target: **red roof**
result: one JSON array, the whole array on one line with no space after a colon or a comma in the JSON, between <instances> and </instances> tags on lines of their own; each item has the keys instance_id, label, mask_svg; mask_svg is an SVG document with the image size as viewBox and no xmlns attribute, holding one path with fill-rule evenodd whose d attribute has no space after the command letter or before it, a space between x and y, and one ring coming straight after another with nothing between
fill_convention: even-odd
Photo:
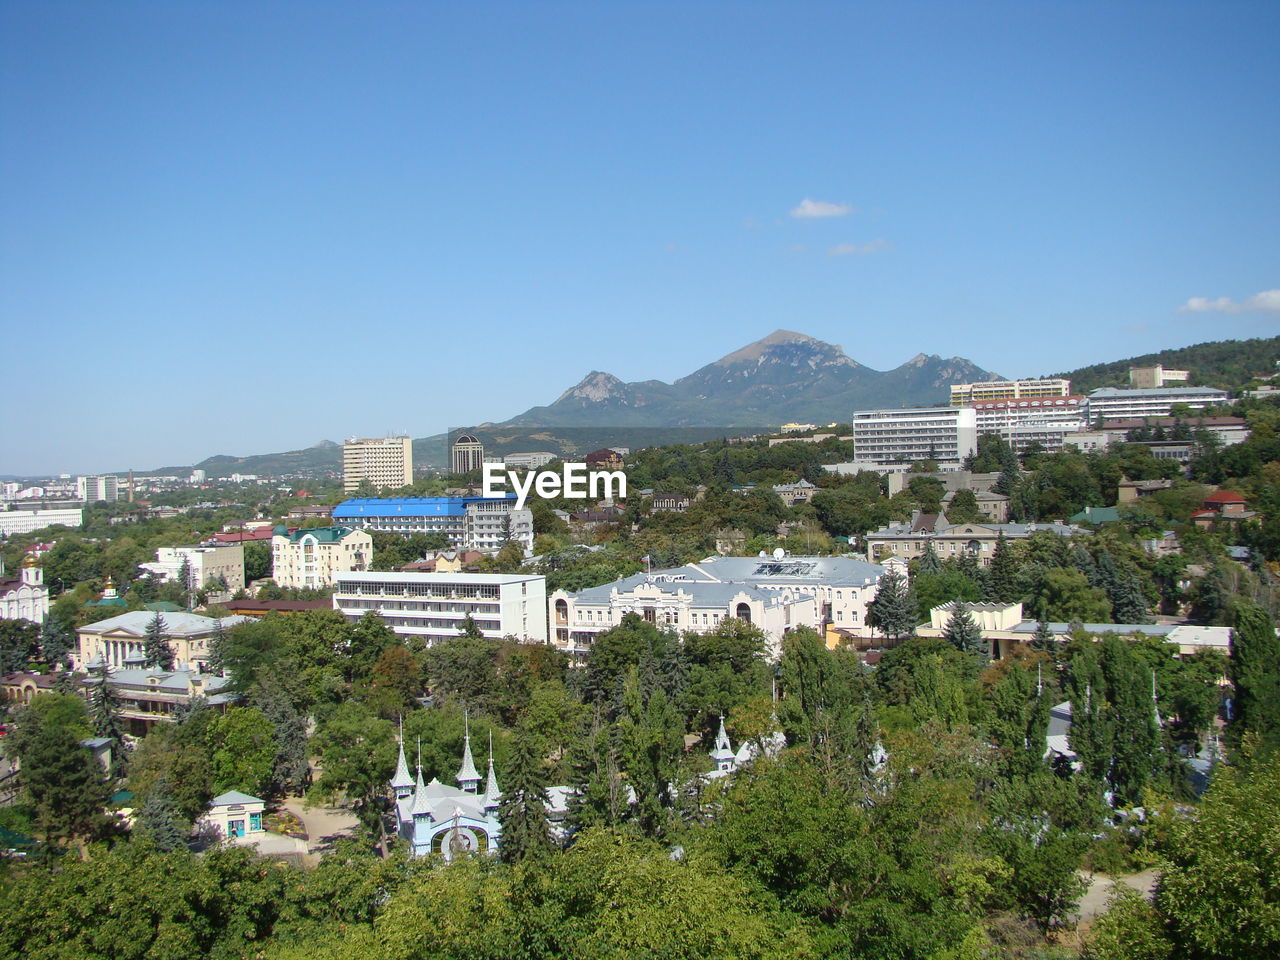
<instances>
[{"instance_id":1,"label":"red roof","mask_svg":"<svg viewBox=\"0 0 1280 960\"><path fill-rule=\"evenodd\" d=\"M262 527L249 531L239 531L215 533L209 539L219 543L236 543L266 540L270 540L273 534L273 527Z\"/></svg>"},{"instance_id":2,"label":"red roof","mask_svg":"<svg viewBox=\"0 0 1280 960\"><path fill-rule=\"evenodd\" d=\"M1204 502L1207 504L1214 503L1246 503L1245 498L1237 493L1229 491L1222 491L1220 490L1206 497Z\"/></svg>"}]
</instances>

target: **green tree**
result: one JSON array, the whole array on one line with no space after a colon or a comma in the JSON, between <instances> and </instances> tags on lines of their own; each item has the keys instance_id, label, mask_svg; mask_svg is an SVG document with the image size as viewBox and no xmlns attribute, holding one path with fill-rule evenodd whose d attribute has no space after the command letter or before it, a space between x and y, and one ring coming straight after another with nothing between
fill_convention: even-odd
<instances>
[{"instance_id":1,"label":"green tree","mask_svg":"<svg viewBox=\"0 0 1280 960\"><path fill-rule=\"evenodd\" d=\"M216 794L229 790L237 790L254 795L267 792L273 777L277 752L271 721L257 707L233 707L210 724L208 734L210 739L213 788Z\"/></svg>"},{"instance_id":2,"label":"green tree","mask_svg":"<svg viewBox=\"0 0 1280 960\"><path fill-rule=\"evenodd\" d=\"M344 703L318 728L311 741L311 749L318 758L321 774L310 791L311 796L327 802L339 800L351 808L369 835L377 840L385 851L385 830L382 817L387 786L395 770L397 750L394 728L390 722L372 716L362 704Z\"/></svg>"},{"instance_id":3,"label":"green tree","mask_svg":"<svg viewBox=\"0 0 1280 960\"><path fill-rule=\"evenodd\" d=\"M510 762L503 780L505 784L499 806L498 814L502 829L501 854L504 861L512 863L545 856L552 850L546 809L548 801L546 767L538 748L538 738L520 725L513 738Z\"/></svg>"},{"instance_id":4,"label":"green tree","mask_svg":"<svg viewBox=\"0 0 1280 960\"><path fill-rule=\"evenodd\" d=\"M158 610L149 622L146 632L143 650L145 665L149 667L158 667L163 670L173 670L175 656L167 634L167 627L161 614Z\"/></svg>"},{"instance_id":5,"label":"green tree","mask_svg":"<svg viewBox=\"0 0 1280 960\"><path fill-rule=\"evenodd\" d=\"M684 728L665 691L657 684L643 685L638 668L631 668L625 683L622 701L622 711L617 723L621 768L635 794L634 813L637 824L646 836L659 837L665 834L673 801L672 789L678 761L682 752Z\"/></svg>"},{"instance_id":6,"label":"green tree","mask_svg":"<svg viewBox=\"0 0 1280 960\"><path fill-rule=\"evenodd\" d=\"M148 837L158 849L164 852L186 848L189 827L183 823L168 792L167 783L161 781L152 790L141 807L134 829L135 834Z\"/></svg>"},{"instance_id":7,"label":"green tree","mask_svg":"<svg viewBox=\"0 0 1280 960\"><path fill-rule=\"evenodd\" d=\"M1164 919L1176 947L1174 955L1192 960L1249 960L1280 955L1280 874L1274 869L1276 809L1280 809L1280 761L1272 759L1242 768L1220 767L1195 817L1176 819L1167 848L1168 863L1157 888L1156 907Z\"/></svg>"},{"instance_id":8,"label":"green tree","mask_svg":"<svg viewBox=\"0 0 1280 960\"><path fill-rule=\"evenodd\" d=\"M29 660L35 659L39 655L41 634L40 628L33 622L22 619L2 619L0 623L0 671L5 674L25 669Z\"/></svg>"},{"instance_id":9,"label":"green tree","mask_svg":"<svg viewBox=\"0 0 1280 960\"><path fill-rule=\"evenodd\" d=\"M982 522L985 518L979 509L976 495L970 490L966 488L955 492L946 508L947 519L952 523L961 523Z\"/></svg>"},{"instance_id":10,"label":"green tree","mask_svg":"<svg viewBox=\"0 0 1280 960\"><path fill-rule=\"evenodd\" d=\"M918 573L921 575L938 575L942 570L942 565L934 548L933 542L930 539L926 544L925 552L921 557L919 564Z\"/></svg>"},{"instance_id":11,"label":"green tree","mask_svg":"<svg viewBox=\"0 0 1280 960\"><path fill-rule=\"evenodd\" d=\"M91 752L83 748L70 727L49 723L42 724L38 717L33 719L21 753L21 778L33 804L37 826L49 840L75 843L85 857L88 842L105 835L108 824L103 812L110 792L101 766Z\"/></svg>"},{"instance_id":12,"label":"green tree","mask_svg":"<svg viewBox=\"0 0 1280 960\"><path fill-rule=\"evenodd\" d=\"M1049 653L1053 653L1056 649L1057 645L1055 637L1046 620L1040 619L1033 634L1030 645L1033 650Z\"/></svg>"},{"instance_id":13,"label":"green tree","mask_svg":"<svg viewBox=\"0 0 1280 960\"><path fill-rule=\"evenodd\" d=\"M952 610L944 630L944 637L958 649L965 653L977 655L983 663L990 661L990 643L984 639L980 629L963 603L957 603Z\"/></svg>"},{"instance_id":14,"label":"green tree","mask_svg":"<svg viewBox=\"0 0 1280 960\"><path fill-rule=\"evenodd\" d=\"M1021 599L1022 592L1018 583L1018 563L1003 532L999 532L985 584L985 592L988 600L1005 604Z\"/></svg>"},{"instance_id":15,"label":"green tree","mask_svg":"<svg viewBox=\"0 0 1280 960\"><path fill-rule=\"evenodd\" d=\"M1271 616L1258 604L1242 599L1236 604L1235 621L1231 634L1230 678L1234 688L1234 700L1229 731L1231 742L1238 747L1248 735L1255 737L1262 751L1270 751L1280 744L1280 643Z\"/></svg>"},{"instance_id":16,"label":"green tree","mask_svg":"<svg viewBox=\"0 0 1280 960\"><path fill-rule=\"evenodd\" d=\"M913 635L918 618L916 597L914 591L908 582L894 570L888 570L880 579L875 597L868 606L867 624L880 631L887 637L896 640Z\"/></svg>"},{"instance_id":17,"label":"green tree","mask_svg":"<svg viewBox=\"0 0 1280 960\"><path fill-rule=\"evenodd\" d=\"M1086 623L1110 623L1111 611L1110 604L1103 590L1090 586L1084 574L1072 569L1058 568L1049 570L1045 573L1035 605L1040 619L1055 622L1069 622L1076 620Z\"/></svg>"}]
</instances>

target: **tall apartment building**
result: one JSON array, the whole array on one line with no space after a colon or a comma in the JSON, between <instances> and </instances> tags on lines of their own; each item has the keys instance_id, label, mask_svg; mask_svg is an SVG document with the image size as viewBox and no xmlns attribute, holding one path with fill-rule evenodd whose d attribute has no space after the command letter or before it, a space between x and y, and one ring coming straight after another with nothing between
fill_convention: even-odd
<instances>
[{"instance_id":1,"label":"tall apartment building","mask_svg":"<svg viewBox=\"0 0 1280 960\"><path fill-rule=\"evenodd\" d=\"M279 526L272 537L273 559L273 579L281 587L322 589L331 585L338 574L350 571L361 571L367 569L373 558L372 538L364 531L344 526L321 527L291 531Z\"/></svg>"},{"instance_id":2,"label":"tall apartment building","mask_svg":"<svg viewBox=\"0 0 1280 960\"><path fill-rule=\"evenodd\" d=\"M854 457L855 462L911 462L930 460L943 464L956 464L975 452L978 433L976 411L971 407L935 407L929 408L880 409L855 411L852 417Z\"/></svg>"},{"instance_id":3,"label":"tall apartment building","mask_svg":"<svg viewBox=\"0 0 1280 960\"><path fill-rule=\"evenodd\" d=\"M977 403L1013 399L1028 399L1052 397L1065 397L1070 395L1070 381L1066 379L1052 378L1021 380L998 380L952 385L950 389L950 406L969 406Z\"/></svg>"},{"instance_id":4,"label":"tall apartment building","mask_svg":"<svg viewBox=\"0 0 1280 960\"><path fill-rule=\"evenodd\" d=\"M112 475L82 476L76 478L76 498L91 504L101 500L114 501L118 499L121 487L118 477Z\"/></svg>"},{"instance_id":5,"label":"tall apartment building","mask_svg":"<svg viewBox=\"0 0 1280 960\"><path fill-rule=\"evenodd\" d=\"M515 508L516 496L512 494L502 498L464 497L386 498L362 498L345 501L333 509L333 520L364 529L392 532L404 535L419 533L439 533L446 537L452 547L495 552L510 538L519 542L527 554L533 549L533 518L530 508Z\"/></svg>"},{"instance_id":6,"label":"tall apartment building","mask_svg":"<svg viewBox=\"0 0 1280 960\"><path fill-rule=\"evenodd\" d=\"M354 622L371 610L378 613L399 637L421 639L428 644L460 636L465 618L469 615L484 636L497 639L510 635L523 642L546 643L548 639L545 577L515 574L349 572L337 574L332 606Z\"/></svg>"},{"instance_id":7,"label":"tall apartment building","mask_svg":"<svg viewBox=\"0 0 1280 960\"><path fill-rule=\"evenodd\" d=\"M1164 369L1162 365L1158 364L1148 367L1134 367L1129 369L1129 379L1131 388L1138 389L1160 389L1172 383L1185 383L1189 381L1190 375L1189 371Z\"/></svg>"},{"instance_id":8,"label":"tall apartment building","mask_svg":"<svg viewBox=\"0 0 1280 960\"><path fill-rule=\"evenodd\" d=\"M1201 409L1226 403L1229 395L1224 391L1206 387L1167 387L1155 389L1132 389L1102 388L1095 390L1088 396L1086 412L1089 422L1096 424L1098 420L1121 419L1138 419L1170 416L1173 404L1183 404L1192 409Z\"/></svg>"},{"instance_id":9,"label":"tall apartment building","mask_svg":"<svg viewBox=\"0 0 1280 960\"><path fill-rule=\"evenodd\" d=\"M462 474L482 469L484 458L484 448L482 443L475 437L469 434L462 434L452 444L450 450L450 464L451 472L455 474Z\"/></svg>"},{"instance_id":10,"label":"tall apartment building","mask_svg":"<svg viewBox=\"0 0 1280 960\"><path fill-rule=\"evenodd\" d=\"M412 440L407 436L365 439L350 438L343 445L344 492L354 492L365 479L378 488L398 488L410 484L413 479Z\"/></svg>"}]
</instances>

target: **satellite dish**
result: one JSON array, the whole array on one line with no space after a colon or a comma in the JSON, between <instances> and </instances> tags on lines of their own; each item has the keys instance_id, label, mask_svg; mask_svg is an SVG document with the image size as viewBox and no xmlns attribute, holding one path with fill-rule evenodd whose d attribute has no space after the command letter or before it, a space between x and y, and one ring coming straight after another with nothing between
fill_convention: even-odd
<instances>
[{"instance_id":1,"label":"satellite dish","mask_svg":"<svg viewBox=\"0 0 1280 960\"><path fill-rule=\"evenodd\" d=\"M776 560L780 560L786 556L786 552L783 548L779 547L774 549L773 554L773 558Z\"/></svg>"}]
</instances>

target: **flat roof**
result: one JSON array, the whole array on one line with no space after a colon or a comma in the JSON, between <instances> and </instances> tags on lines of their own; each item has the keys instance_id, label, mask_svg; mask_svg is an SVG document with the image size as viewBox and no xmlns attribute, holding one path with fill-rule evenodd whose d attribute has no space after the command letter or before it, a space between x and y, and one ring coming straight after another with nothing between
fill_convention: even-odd
<instances>
[{"instance_id":1,"label":"flat roof","mask_svg":"<svg viewBox=\"0 0 1280 960\"><path fill-rule=\"evenodd\" d=\"M389 572L354 571L334 574L337 581L371 583L381 582L409 584L450 582L476 585L514 583L537 580L546 580L543 575L426 572Z\"/></svg>"}]
</instances>

